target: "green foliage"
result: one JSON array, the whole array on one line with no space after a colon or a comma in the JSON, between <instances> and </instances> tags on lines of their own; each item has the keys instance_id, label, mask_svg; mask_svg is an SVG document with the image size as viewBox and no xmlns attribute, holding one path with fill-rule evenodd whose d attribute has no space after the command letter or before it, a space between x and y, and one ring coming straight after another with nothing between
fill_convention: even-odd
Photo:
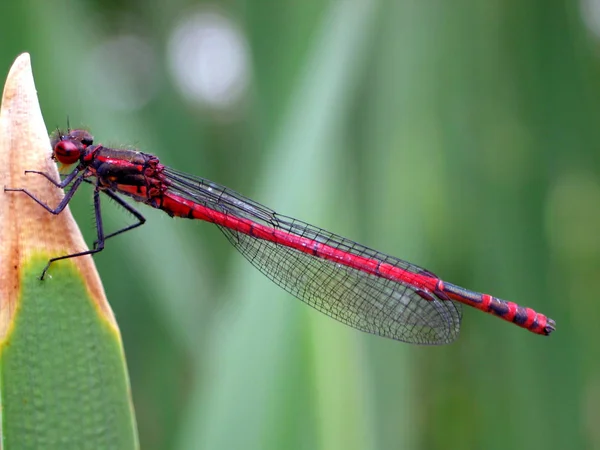
<instances>
[{"instance_id":1,"label":"green foliage","mask_svg":"<svg viewBox=\"0 0 600 450\"><path fill-rule=\"evenodd\" d=\"M40 282L39 276L49 257L45 255L36 257L35 261L21 271L23 283L16 316L0 353L3 449L137 449L137 439L123 354L118 333L102 316L71 262L54 263L51 278Z\"/></svg>"}]
</instances>

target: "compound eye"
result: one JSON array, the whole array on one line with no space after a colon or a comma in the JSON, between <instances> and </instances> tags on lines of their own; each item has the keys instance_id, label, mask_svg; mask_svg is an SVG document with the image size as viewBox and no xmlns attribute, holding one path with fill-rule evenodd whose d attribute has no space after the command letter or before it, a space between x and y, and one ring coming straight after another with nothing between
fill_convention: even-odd
<instances>
[{"instance_id":1,"label":"compound eye","mask_svg":"<svg viewBox=\"0 0 600 450\"><path fill-rule=\"evenodd\" d=\"M83 147L81 143L77 141L69 140L64 140L57 143L54 148L54 158L61 163L66 165L70 165L76 163L80 158L83 152Z\"/></svg>"}]
</instances>

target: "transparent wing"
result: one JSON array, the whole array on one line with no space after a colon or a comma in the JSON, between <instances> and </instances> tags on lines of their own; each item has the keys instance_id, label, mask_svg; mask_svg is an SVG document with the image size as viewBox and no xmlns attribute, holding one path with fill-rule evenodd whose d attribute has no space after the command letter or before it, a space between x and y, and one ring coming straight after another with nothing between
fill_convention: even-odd
<instances>
[{"instance_id":1,"label":"transparent wing","mask_svg":"<svg viewBox=\"0 0 600 450\"><path fill-rule=\"evenodd\" d=\"M420 291L409 283L387 279L359 269L318 257L284 245L255 237L217 224L233 246L257 268L275 283L310 306L339 321L363 331L409 343L424 344L445 344L453 341L459 333L461 317L461 305L452 301L441 299L431 292ZM416 274L428 272L413 264L381 253L311 225L282 215L229 189L204 179L165 169L165 173L171 184L169 189L188 199L223 213L250 220L273 229L319 242L356 256L377 260Z\"/></svg>"}]
</instances>

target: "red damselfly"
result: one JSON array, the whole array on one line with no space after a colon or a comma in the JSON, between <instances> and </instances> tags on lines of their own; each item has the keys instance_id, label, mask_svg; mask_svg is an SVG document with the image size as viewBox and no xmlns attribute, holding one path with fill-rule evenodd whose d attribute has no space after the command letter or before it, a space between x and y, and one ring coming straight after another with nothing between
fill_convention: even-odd
<instances>
[{"instance_id":1,"label":"red damselfly","mask_svg":"<svg viewBox=\"0 0 600 450\"><path fill-rule=\"evenodd\" d=\"M55 209L41 201L25 189L5 188L5 191L22 191L53 214L59 214L66 206L83 181L93 184L97 237L92 249L51 259L41 275L42 280L51 264L58 260L96 253L103 249L106 240L143 224L146 218L118 195L123 195L165 212L171 216L202 220L216 224L236 249L272 281L307 304L337 320L363 331L409 343L426 344L444 344L452 341L458 336L462 314L461 303L494 315L537 334L548 335L556 328L553 320L531 309L485 294L477 293L443 281L431 272L408 262L392 257L306 223L280 214L223 186L202 178L188 175L165 166L155 156L133 150L111 148L93 144L93 137L85 130L56 131L51 137L54 158L58 163L76 166L62 181L56 181L46 173L34 171L25 172L42 175L59 188L71 187ZM104 234L100 209L100 192L107 195L132 214L138 222L110 234Z\"/></svg>"}]
</instances>

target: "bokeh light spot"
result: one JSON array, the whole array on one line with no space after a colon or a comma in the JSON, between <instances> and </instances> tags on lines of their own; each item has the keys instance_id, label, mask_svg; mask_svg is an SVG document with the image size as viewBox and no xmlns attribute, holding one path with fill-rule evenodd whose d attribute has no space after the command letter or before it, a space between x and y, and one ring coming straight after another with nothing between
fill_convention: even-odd
<instances>
[{"instance_id":1,"label":"bokeh light spot","mask_svg":"<svg viewBox=\"0 0 600 450\"><path fill-rule=\"evenodd\" d=\"M249 50L244 36L230 19L215 11L205 11L186 16L175 28L169 40L168 49L169 66L176 85L184 97L191 101L217 109L229 109L239 102L246 90L249 76Z\"/></svg>"}]
</instances>

